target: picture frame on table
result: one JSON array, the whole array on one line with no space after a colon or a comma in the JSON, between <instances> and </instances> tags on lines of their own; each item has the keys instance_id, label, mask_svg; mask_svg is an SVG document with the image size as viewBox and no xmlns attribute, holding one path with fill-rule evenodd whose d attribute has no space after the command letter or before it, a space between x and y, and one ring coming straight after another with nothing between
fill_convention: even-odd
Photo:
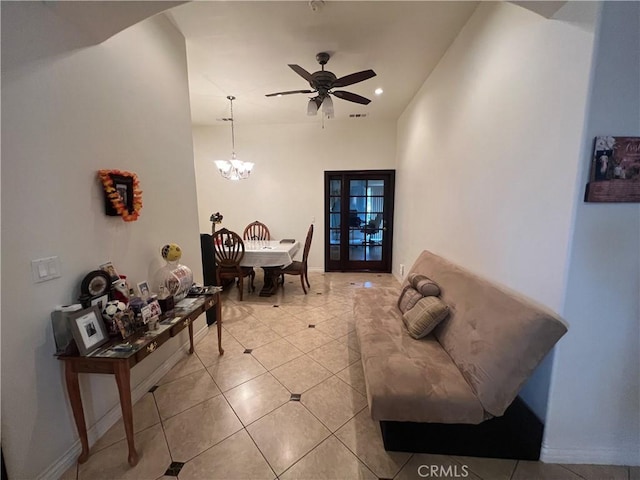
<instances>
[{"instance_id":1,"label":"picture frame on table","mask_svg":"<svg viewBox=\"0 0 640 480\"><path fill-rule=\"evenodd\" d=\"M100 311L97 305L93 305L88 308L74 312L69 315L69 320L73 337L77 345L80 355L85 356L89 354L110 340Z\"/></svg>"},{"instance_id":2,"label":"picture frame on table","mask_svg":"<svg viewBox=\"0 0 640 480\"><path fill-rule=\"evenodd\" d=\"M109 295L108 293L103 295L91 298L90 302L90 306L97 306L101 312L109 300Z\"/></svg>"},{"instance_id":3,"label":"picture frame on table","mask_svg":"<svg viewBox=\"0 0 640 480\"><path fill-rule=\"evenodd\" d=\"M143 324L147 324L153 315L151 309L150 305L145 305L141 310L141 315Z\"/></svg>"},{"instance_id":4,"label":"picture frame on table","mask_svg":"<svg viewBox=\"0 0 640 480\"><path fill-rule=\"evenodd\" d=\"M135 315L131 310L126 310L126 311L117 313L114 317L114 321L116 324L120 332L123 339L125 339L134 334L136 330Z\"/></svg>"},{"instance_id":5,"label":"picture frame on table","mask_svg":"<svg viewBox=\"0 0 640 480\"><path fill-rule=\"evenodd\" d=\"M99 266L100 270L102 270L106 272L110 275L112 282L115 281L119 280L119 275L115 267L112 262L109 261Z\"/></svg>"},{"instance_id":6,"label":"picture frame on table","mask_svg":"<svg viewBox=\"0 0 640 480\"><path fill-rule=\"evenodd\" d=\"M143 300L146 300L150 295L150 289L149 285L147 281L143 281L138 283L137 286L140 296Z\"/></svg>"},{"instance_id":7,"label":"picture frame on table","mask_svg":"<svg viewBox=\"0 0 640 480\"><path fill-rule=\"evenodd\" d=\"M160 305L158 301L159 300L154 300L147 305L150 307L152 317L153 316L157 316L159 317L162 313Z\"/></svg>"}]
</instances>

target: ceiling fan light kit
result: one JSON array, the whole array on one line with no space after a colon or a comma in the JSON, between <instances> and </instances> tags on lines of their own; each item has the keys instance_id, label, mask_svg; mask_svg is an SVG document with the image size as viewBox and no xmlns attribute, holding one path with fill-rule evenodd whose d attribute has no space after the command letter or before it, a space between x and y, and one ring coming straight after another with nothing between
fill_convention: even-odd
<instances>
[{"instance_id":1,"label":"ceiling fan light kit","mask_svg":"<svg viewBox=\"0 0 640 480\"><path fill-rule=\"evenodd\" d=\"M233 96L228 96L227 98L230 102L231 118L230 116L232 139L232 151L231 160L218 160L214 161L216 167L223 178L236 181L249 178L255 163L250 162L245 162L237 159L235 151L234 121L233 110L233 102L236 98Z\"/></svg>"},{"instance_id":2,"label":"ceiling fan light kit","mask_svg":"<svg viewBox=\"0 0 640 480\"><path fill-rule=\"evenodd\" d=\"M366 70L348 75L339 78L332 72L324 70L324 65L329 61L330 57L329 53L325 52L321 52L316 55L316 59L321 66L321 70L311 74L303 68L295 64L289 64L289 67L308 82L313 90L299 90L278 92L266 95L267 97L280 96L292 94L318 94L314 97L311 97L307 105L307 115L312 116L317 115L318 111L321 107L323 115L329 118L333 118L334 112L332 96L348 101L364 105L368 105L371 100L351 92L340 90L334 90L334 88L344 87L358 83L376 76L376 73L372 70Z\"/></svg>"}]
</instances>

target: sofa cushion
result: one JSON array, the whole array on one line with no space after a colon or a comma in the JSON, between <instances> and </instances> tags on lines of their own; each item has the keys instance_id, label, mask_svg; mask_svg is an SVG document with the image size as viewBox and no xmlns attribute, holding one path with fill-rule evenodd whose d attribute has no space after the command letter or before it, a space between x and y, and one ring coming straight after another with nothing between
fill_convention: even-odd
<instances>
[{"instance_id":1,"label":"sofa cushion","mask_svg":"<svg viewBox=\"0 0 640 480\"><path fill-rule=\"evenodd\" d=\"M432 335L419 340L410 337L401 320L401 314L392 302L399 290L390 288L378 288L357 291L354 302L354 315L356 319L356 331L360 346L368 401L371 417L375 420L477 424L488 418L475 394L451 359Z\"/></svg>"},{"instance_id":2,"label":"sofa cushion","mask_svg":"<svg viewBox=\"0 0 640 480\"><path fill-rule=\"evenodd\" d=\"M431 278L440 286L442 299L450 308L449 318L437 326L433 333L475 392L486 411L495 416L502 415L533 371L552 347L568 329L558 316L518 294L506 290L428 251L423 251L411 269L411 273L421 273Z\"/></svg>"},{"instance_id":3,"label":"sofa cushion","mask_svg":"<svg viewBox=\"0 0 640 480\"><path fill-rule=\"evenodd\" d=\"M410 285L406 285L403 289L398 300L397 305L400 311L404 313L410 310L415 306L417 302L423 298L422 294Z\"/></svg>"},{"instance_id":4,"label":"sofa cushion","mask_svg":"<svg viewBox=\"0 0 640 480\"><path fill-rule=\"evenodd\" d=\"M427 335L443 320L449 315L449 307L437 297L433 296L427 296L419 300L414 307L403 314L403 321L410 335L414 338L419 339Z\"/></svg>"},{"instance_id":5,"label":"sofa cushion","mask_svg":"<svg viewBox=\"0 0 640 480\"><path fill-rule=\"evenodd\" d=\"M409 284L420 293L423 297L432 296L438 296L440 293L440 288L433 280L426 276L421 274L413 273L408 275L408 280Z\"/></svg>"}]
</instances>

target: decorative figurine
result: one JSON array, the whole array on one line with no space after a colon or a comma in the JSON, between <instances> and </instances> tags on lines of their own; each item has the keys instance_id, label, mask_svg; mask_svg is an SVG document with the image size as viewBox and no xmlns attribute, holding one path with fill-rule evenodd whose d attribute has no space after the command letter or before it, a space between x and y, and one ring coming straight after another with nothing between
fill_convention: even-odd
<instances>
[{"instance_id":1,"label":"decorative figurine","mask_svg":"<svg viewBox=\"0 0 640 480\"><path fill-rule=\"evenodd\" d=\"M118 300L126 304L129 302L129 293L130 289L125 275L119 275L120 279L112 283L111 290L113 299Z\"/></svg>"},{"instance_id":2,"label":"decorative figurine","mask_svg":"<svg viewBox=\"0 0 640 480\"><path fill-rule=\"evenodd\" d=\"M216 212L210 216L210 220L212 223L212 236L215 235L215 225L221 223L223 219L223 215L218 212Z\"/></svg>"}]
</instances>

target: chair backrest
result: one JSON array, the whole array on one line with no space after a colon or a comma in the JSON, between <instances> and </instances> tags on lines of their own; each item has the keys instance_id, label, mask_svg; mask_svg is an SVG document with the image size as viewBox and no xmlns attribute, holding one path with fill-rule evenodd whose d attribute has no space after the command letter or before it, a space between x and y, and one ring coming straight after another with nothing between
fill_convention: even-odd
<instances>
[{"instance_id":1,"label":"chair backrest","mask_svg":"<svg viewBox=\"0 0 640 480\"><path fill-rule=\"evenodd\" d=\"M268 227L264 224L258 221L255 221L247 225L243 233L243 238L247 240L271 240L270 233Z\"/></svg>"},{"instance_id":2,"label":"chair backrest","mask_svg":"<svg viewBox=\"0 0 640 480\"><path fill-rule=\"evenodd\" d=\"M357 215L357 210L355 210L351 209L349 213L349 227L354 227L358 228L360 227L362 223L362 219Z\"/></svg>"},{"instance_id":3,"label":"chair backrest","mask_svg":"<svg viewBox=\"0 0 640 480\"><path fill-rule=\"evenodd\" d=\"M245 248L242 238L236 233L225 228L222 228L213 234L213 240L216 263L221 267L237 267L244 256Z\"/></svg>"},{"instance_id":4,"label":"chair backrest","mask_svg":"<svg viewBox=\"0 0 640 480\"><path fill-rule=\"evenodd\" d=\"M313 224L311 224L308 231L305 241L305 245L304 245L302 262L306 264L308 256L312 240L314 227Z\"/></svg>"}]
</instances>

